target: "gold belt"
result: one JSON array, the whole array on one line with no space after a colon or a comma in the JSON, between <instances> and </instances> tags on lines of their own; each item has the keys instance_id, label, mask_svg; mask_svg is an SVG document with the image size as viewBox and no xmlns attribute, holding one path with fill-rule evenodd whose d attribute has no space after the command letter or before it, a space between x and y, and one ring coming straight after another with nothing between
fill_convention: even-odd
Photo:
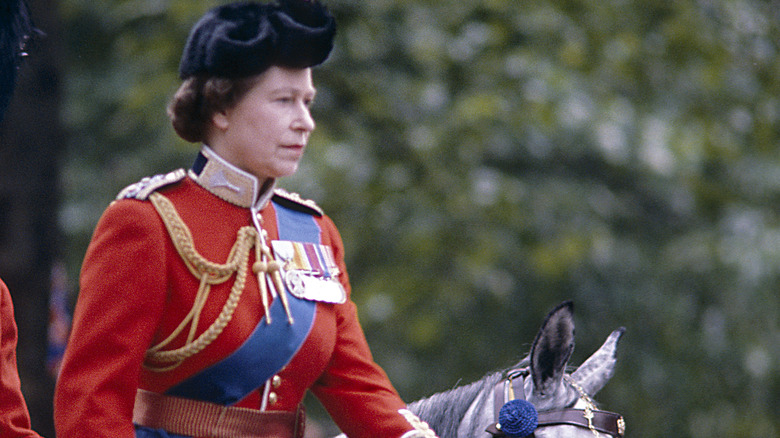
<instances>
[{"instance_id":1,"label":"gold belt","mask_svg":"<svg viewBox=\"0 0 780 438\"><path fill-rule=\"evenodd\" d=\"M220 438L302 438L305 424L305 412L301 405L297 412L277 411L260 411L248 408L225 406L207 402L168 396L139 389L136 395L133 417L133 422L138 425L155 429L162 429L175 434L197 437Z\"/></svg>"}]
</instances>

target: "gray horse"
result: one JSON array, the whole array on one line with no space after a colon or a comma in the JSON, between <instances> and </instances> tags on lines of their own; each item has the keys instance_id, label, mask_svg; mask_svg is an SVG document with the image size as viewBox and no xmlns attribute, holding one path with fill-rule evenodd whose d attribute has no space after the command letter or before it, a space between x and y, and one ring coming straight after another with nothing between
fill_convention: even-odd
<instances>
[{"instance_id":1,"label":"gray horse","mask_svg":"<svg viewBox=\"0 0 780 438\"><path fill-rule=\"evenodd\" d=\"M601 347L571 374L566 373L567 364L574 347L573 306L571 302L564 302L552 310L545 320L532 345L530 354L513 368L491 374L476 382L411 403L409 409L430 425L440 438L489 438L495 436L533 436L537 438L554 438L623 437L625 424L621 415L598 410L591 397L599 391L612 376L616 361L616 346L625 329L614 330ZM531 430L518 435L497 423L501 406L531 402L534 420ZM504 419L513 417L502 413ZM485 431L490 426L491 432Z\"/></svg>"}]
</instances>

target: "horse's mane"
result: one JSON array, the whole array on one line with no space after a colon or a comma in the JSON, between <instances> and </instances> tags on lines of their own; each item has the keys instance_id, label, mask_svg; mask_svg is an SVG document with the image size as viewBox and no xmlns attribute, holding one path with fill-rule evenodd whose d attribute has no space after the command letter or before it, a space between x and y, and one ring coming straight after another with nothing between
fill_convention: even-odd
<instances>
[{"instance_id":1,"label":"horse's mane","mask_svg":"<svg viewBox=\"0 0 780 438\"><path fill-rule=\"evenodd\" d=\"M457 387L451 390L435 394L431 396L409 404L408 408L429 425L442 438L456 437L463 418L471 405L476 401L475 412L482 412L485 404L491 397L482 397L477 400L481 393L492 394L492 389L503 377L503 371L491 373L479 380L468 385ZM527 357L511 368L517 368L529 365ZM475 425L480 431L490 424ZM472 424L471 429L476 428Z\"/></svg>"},{"instance_id":2,"label":"horse's mane","mask_svg":"<svg viewBox=\"0 0 780 438\"><path fill-rule=\"evenodd\" d=\"M475 399L487 388L491 388L500 380L502 373L494 373L468 385L457 387L448 391L438 393L410 404L408 408L429 425L441 437L456 437L461 420ZM479 403L478 411L486 401L484 397Z\"/></svg>"}]
</instances>

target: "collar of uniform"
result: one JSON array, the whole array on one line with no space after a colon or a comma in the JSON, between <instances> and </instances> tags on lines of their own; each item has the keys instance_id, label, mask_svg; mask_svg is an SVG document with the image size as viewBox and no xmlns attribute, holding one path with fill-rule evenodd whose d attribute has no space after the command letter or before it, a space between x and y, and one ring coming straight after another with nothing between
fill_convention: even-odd
<instances>
[{"instance_id":1,"label":"collar of uniform","mask_svg":"<svg viewBox=\"0 0 780 438\"><path fill-rule=\"evenodd\" d=\"M201 150L192 168L189 172L189 176L198 184L216 196L226 201L241 207L248 208L255 207L261 210L274 194L275 179L271 179L268 183L262 186L256 177L236 167L221 157L205 144Z\"/></svg>"}]
</instances>

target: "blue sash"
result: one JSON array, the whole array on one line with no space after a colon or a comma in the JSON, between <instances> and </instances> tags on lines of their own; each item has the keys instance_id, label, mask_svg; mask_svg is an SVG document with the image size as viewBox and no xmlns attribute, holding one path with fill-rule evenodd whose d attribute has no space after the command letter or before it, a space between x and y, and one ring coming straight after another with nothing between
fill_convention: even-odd
<instances>
[{"instance_id":1,"label":"blue sash","mask_svg":"<svg viewBox=\"0 0 780 438\"><path fill-rule=\"evenodd\" d=\"M289 324L280 299L274 299L269 309L273 323L268 325L264 316L247 340L231 355L166 391L167 395L192 399L225 405L234 404L265 384L267 380L289 363L306 339L313 325L316 309L316 302L299 299L288 293L287 296L295 324ZM320 243L320 229L312 215L288 209L274 202L280 240L290 240L302 242Z\"/></svg>"}]
</instances>

